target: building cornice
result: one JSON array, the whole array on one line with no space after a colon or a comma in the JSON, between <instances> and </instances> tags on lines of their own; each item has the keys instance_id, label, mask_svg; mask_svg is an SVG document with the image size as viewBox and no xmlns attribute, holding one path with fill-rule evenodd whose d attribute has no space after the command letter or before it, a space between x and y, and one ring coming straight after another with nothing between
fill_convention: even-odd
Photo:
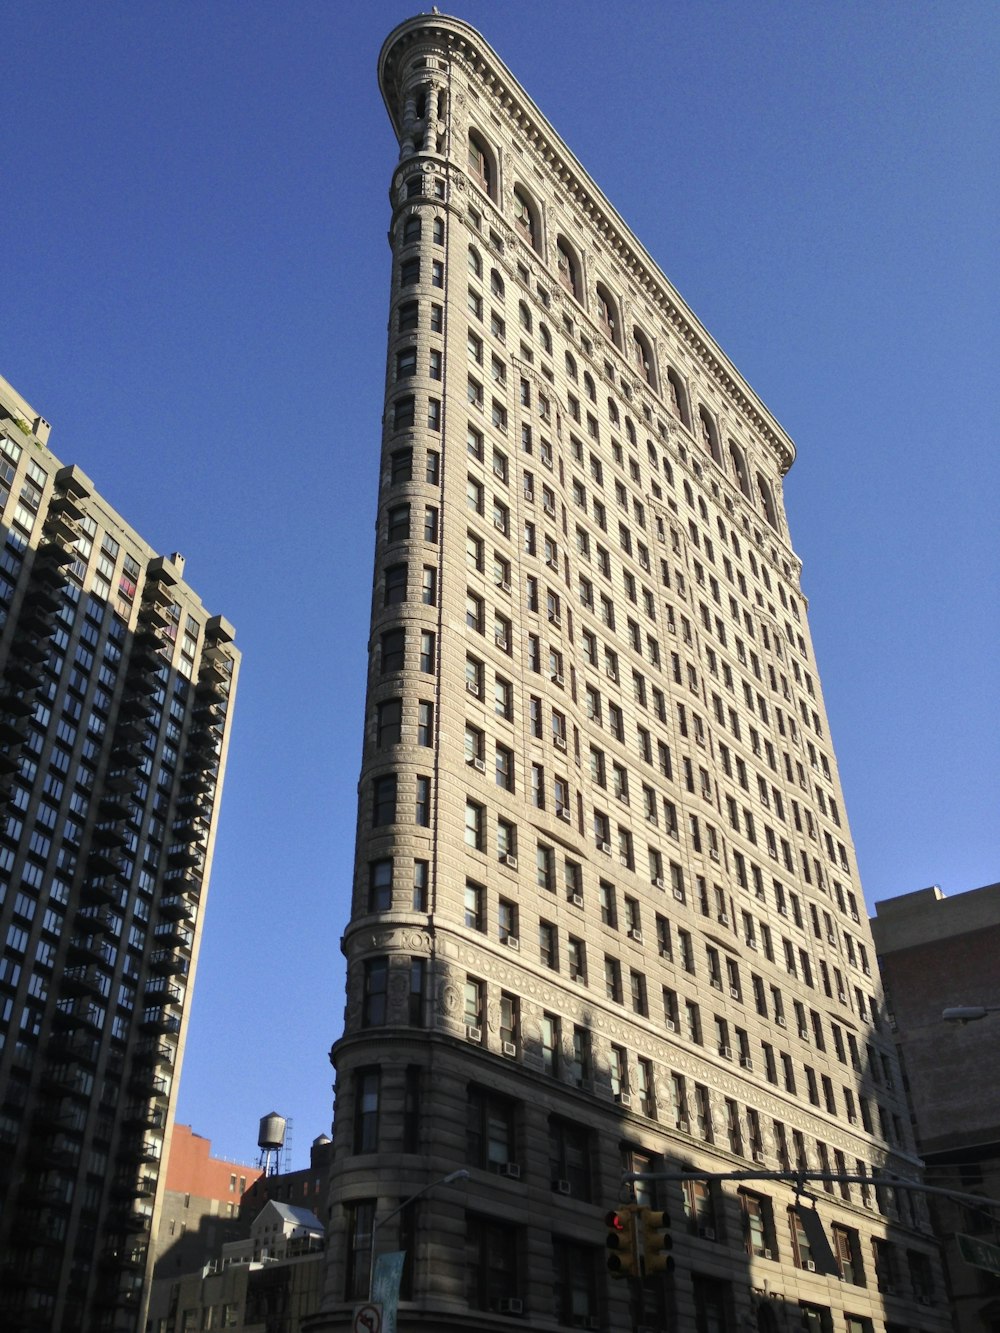
<instances>
[{"instance_id":1,"label":"building cornice","mask_svg":"<svg viewBox=\"0 0 1000 1333\"><path fill-rule=\"evenodd\" d=\"M743 412L750 423L775 454L782 476L789 470L796 456L795 444L691 310L641 243L498 55L472 26L460 19L434 14L417 16L397 26L384 42L378 61L379 83L388 114L398 137L402 130L402 111L397 74L402 61L415 45L435 46L462 60L504 111L616 257L717 384Z\"/></svg>"}]
</instances>

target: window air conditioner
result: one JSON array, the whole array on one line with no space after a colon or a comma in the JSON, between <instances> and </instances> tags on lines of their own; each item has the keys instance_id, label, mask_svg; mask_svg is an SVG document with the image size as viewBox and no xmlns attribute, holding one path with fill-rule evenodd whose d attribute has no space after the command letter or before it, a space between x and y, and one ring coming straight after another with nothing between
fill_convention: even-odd
<instances>
[{"instance_id":1,"label":"window air conditioner","mask_svg":"<svg viewBox=\"0 0 1000 1333\"><path fill-rule=\"evenodd\" d=\"M551 676L552 683L559 687L562 687L564 683L564 679L561 673L553 673Z\"/></svg>"},{"instance_id":2,"label":"window air conditioner","mask_svg":"<svg viewBox=\"0 0 1000 1333\"><path fill-rule=\"evenodd\" d=\"M495 634L495 645L504 651L508 649L508 642L506 636L499 632Z\"/></svg>"},{"instance_id":3,"label":"window air conditioner","mask_svg":"<svg viewBox=\"0 0 1000 1333\"><path fill-rule=\"evenodd\" d=\"M803 1268L807 1271L812 1272L816 1272L816 1265L814 1261L810 1260L805 1260L803 1264Z\"/></svg>"},{"instance_id":4,"label":"window air conditioner","mask_svg":"<svg viewBox=\"0 0 1000 1333\"><path fill-rule=\"evenodd\" d=\"M480 686L476 682L466 680L466 688L467 692L477 697L480 695Z\"/></svg>"},{"instance_id":5,"label":"window air conditioner","mask_svg":"<svg viewBox=\"0 0 1000 1333\"><path fill-rule=\"evenodd\" d=\"M652 886L661 890L664 888L664 881L662 876L654 876L652 879Z\"/></svg>"},{"instance_id":6,"label":"window air conditioner","mask_svg":"<svg viewBox=\"0 0 1000 1333\"><path fill-rule=\"evenodd\" d=\"M609 843L602 841L597 841L597 850L609 855L611 852L611 846Z\"/></svg>"},{"instance_id":7,"label":"window air conditioner","mask_svg":"<svg viewBox=\"0 0 1000 1333\"><path fill-rule=\"evenodd\" d=\"M505 580L499 580L497 584L498 587L502 592L510 594L511 590L511 585L509 581Z\"/></svg>"},{"instance_id":8,"label":"window air conditioner","mask_svg":"<svg viewBox=\"0 0 1000 1333\"><path fill-rule=\"evenodd\" d=\"M730 987L730 993L732 999L738 1000L742 999L741 998L740 992L736 987Z\"/></svg>"},{"instance_id":9,"label":"window air conditioner","mask_svg":"<svg viewBox=\"0 0 1000 1333\"><path fill-rule=\"evenodd\" d=\"M561 620L559 614L551 610L548 614L548 619L549 623L557 627L561 625Z\"/></svg>"},{"instance_id":10,"label":"window air conditioner","mask_svg":"<svg viewBox=\"0 0 1000 1333\"><path fill-rule=\"evenodd\" d=\"M513 854L507 853L501 853L499 857L500 862L510 868L516 870L518 866L517 858Z\"/></svg>"},{"instance_id":11,"label":"window air conditioner","mask_svg":"<svg viewBox=\"0 0 1000 1333\"><path fill-rule=\"evenodd\" d=\"M700 1227L698 1233L700 1238L713 1241L716 1239L716 1233L714 1227Z\"/></svg>"},{"instance_id":12,"label":"window air conditioner","mask_svg":"<svg viewBox=\"0 0 1000 1333\"><path fill-rule=\"evenodd\" d=\"M519 938L512 935L508 935L505 941L508 947L515 951L519 951Z\"/></svg>"},{"instance_id":13,"label":"window air conditioner","mask_svg":"<svg viewBox=\"0 0 1000 1333\"><path fill-rule=\"evenodd\" d=\"M482 1030L479 1026L466 1025L466 1036L468 1040L472 1042L481 1043L482 1039Z\"/></svg>"},{"instance_id":14,"label":"window air conditioner","mask_svg":"<svg viewBox=\"0 0 1000 1333\"><path fill-rule=\"evenodd\" d=\"M556 810L557 818L567 823L571 822L571 814L568 807L563 806Z\"/></svg>"},{"instance_id":15,"label":"window air conditioner","mask_svg":"<svg viewBox=\"0 0 1000 1333\"><path fill-rule=\"evenodd\" d=\"M567 742L565 737L557 734L553 738L553 743L556 749L563 751L566 751L567 747Z\"/></svg>"},{"instance_id":16,"label":"window air conditioner","mask_svg":"<svg viewBox=\"0 0 1000 1333\"><path fill-rule=\"evenodd\" d=\"M521 1176L521 1168L519 1164L509 1162L498 1165L498 1174L510 1179L520 1180Z\"/></svg>"},{"instance_id":17,"label":"window air conditioner","mask_svg":"<svg viewBox=\"0 0 1000 1333\"><path fill-rule=\"evenodd\" d=\"M752 1072L753 1068L753 1062L751 1057L746 1055L740 1056L740 1066L745 1069Z\"/></svg>"},{"instance_id":18,"label":"window air conditioner","mask_svg":"<svg viewBox=\"0 0 1000 1333\"><path fill-rule=\"evenodd\" d=\"M479 772L485 772L485 762L482 758L474 757L467 762Z\"/></svg>"},{"instance_id":19,"label":"window air conditioner","mask_svg":"<svg viewBox=\"0 0 1000 1333\"><path fill-rule=\"evenodd\" d=\"M498 1313L521 1315L523 1312L523 1301L519 1298L502 1298L497 1303L497 1309Z\"/></svg>"},{"instance_id":20,"label":"window air conditioner","mask_svg":"<svg viewBox=\"0 0 1000 1333\"><path fill-rule=\"evenodd\" d=\"M569 900L575 907L582 908L584 905L584 896L578 893L574 893L569 896Z\"/></svg>"},{"instance_id":21,"label":"window air conditioner","mask_svg":"<svg viewBox=\"0 0 1000 1333\"><path fill-rule=\"evenodd\" d=\"M684 902L685 898L684 891L678 888L679 889L674 889L674 897L677 901Z\"/></svg>"},{"instance_id":22,"label":"window air conditioner","mask_svg":"<svg viewBox=\"0 0 1000 1333\"><path fill-rule=\"evenodd\" d=\"M627 930L628 938L639 944L643 944L643 938L641 930L638 928L634 927Z\"/></svg>"},{"instance_id":23,"label":"window air conditioner","mask_svg":"<svg viewBox=\"0 0 1000 1333\"><path fill-rule=\"evenodd\" d=\"M729 919L726 913L722 912L717 915L717 919L718 923L724 926L729 926Z\"/></svg>"},{"instance_id":24,"label":"window air conditioner","mask_svg":"<svg viewBox=\"0 0 1000 1333\"><path fill-rule=\"evenodd\" d=\"M718 1051L719 1055L723 1058L731 1061L733 1057L732 1048L728 1046L719 1046Z\"/></svg>"},{"instance_id":25,"label":"window air conditioner","mask_svg":"<svg viewBox=\"0 0 1000 1333\"><path fill-rule=\"evenodd\" d=\"M571 1194L571 1183L565 1179L559 1179L553 1182L553 1190L559 1194L567 1196Z\"/></svg>"},{"instance_id":26,"label":"window air conditioner","mask_svg":"<svg viewBox=\"0 0 1000 1333\"><path fill-rule=\"evenodd\" d=\"M765 1164L765 1154L762 1152L753 1152L753 1158L754 1162L758 1164Z\"/></svg>"},{"instance_id":27,"label":"window air conditioner","mask_svg":"<svg viewBox=\"0 0 1000 1333\"><path fill-rule=\"evenodd\" d=\"M615 1103L625 1108L631 1108L631 1095L627 1092L621 1092L616 1094L615 1095Z\"/></svg>"},{"instance_id":28,"label":"window air conditioner","mask_svg":"<svg viewBox=\"0 0 1000 1333\"><path fill-rule=\"evenodd\" d=\"M678 1131L686 1134L690 1132L688 1120L679 1120L675 1126Z\"/></svg>"},{"instance_id":29,"label":"window air conditioner","mask_svg":"<svg viewBox=\"0 0 1000 1333\"><path fill-rule=\"evenodd\" d=\"M670 1032L676 1032L676 1025L674 1021L670 1019L665 1019L665 1029Z\"/></svg>"},{"instance_id":30,"label":"window air conditioner","mask_svg":"<svg viewBox=\"0 0 1000 1333\"><path fill-rule=\"evenodd\" d=\"M508 1041L504 1041L502 1044L502 1052L504 1056L511 1057L515 1057L517 1053L516 1043Z\"/></svg>"},{"instance_id":31,"label":"window air conditioner","mask_svg":"<svg viewBox=\"0 0 1000 1333\"><path fill-rule=\"evenodd\" d=\"M762 1252L762 1257L766 1259L773 1259L774 1255L772 1250L768 1248L764 1248Z\"/></svg>"}]
</instances>

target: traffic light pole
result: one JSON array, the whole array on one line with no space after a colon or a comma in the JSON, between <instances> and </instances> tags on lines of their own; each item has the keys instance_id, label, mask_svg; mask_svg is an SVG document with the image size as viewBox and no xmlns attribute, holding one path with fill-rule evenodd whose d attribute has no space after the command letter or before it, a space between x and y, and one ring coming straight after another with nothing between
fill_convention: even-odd
<instances>
[{"instance_id":1,"label":"traffic light pole","mask_svg":"<svg viewBox=\"0 0 1000 1333\"><path fill-rule=\"evenodd\" d=\"M652 1181L679 1182L694 1180L717 1182L730 1181L780 1181L792 1185L798 1193L804 1193L806 1182L862 1183L874 1188L905 1189L914 1192L945 1197L956 1201L1000 1211L1000 1201L982 1196L964 1193L903 1178L805 1170L783 1171L752 1170L728 1172L690 1171L624 1172L622 1176L623 1184Z\"/></svg>"}]
</instances>

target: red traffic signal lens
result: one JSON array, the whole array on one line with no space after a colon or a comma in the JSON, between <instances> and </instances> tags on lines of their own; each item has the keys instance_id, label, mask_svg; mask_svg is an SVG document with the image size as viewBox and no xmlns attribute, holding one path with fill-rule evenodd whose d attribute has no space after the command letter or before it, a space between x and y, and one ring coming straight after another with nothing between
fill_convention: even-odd
<instances>
[{"instance_id":1,"label":"red traffic signal lens","mask_svg":"<svg viewBox=\"0 0 1000 1333\"><path fill-rule=\"evenodd\" d=\"M605 1225L609 1228L619 1232L624 1232L627 1228L627 1224L625 1218L618 1211L609 1211L605 1217Z\"/></svg>"}]
</instances>

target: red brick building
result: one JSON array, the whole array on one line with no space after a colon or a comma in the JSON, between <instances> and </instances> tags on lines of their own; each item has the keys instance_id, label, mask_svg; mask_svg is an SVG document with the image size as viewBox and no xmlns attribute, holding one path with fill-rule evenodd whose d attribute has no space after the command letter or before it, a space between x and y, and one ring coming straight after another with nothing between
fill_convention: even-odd
<instances>
[{"instance_id":1,"label":"red brick building","mask_svg":"<svg viewBox=\"0 0 1000 1333\"><path fill-rule=\"evenodd\" d=\"M261 1175L259 1167L212 1157L210 1140L193 1132L191 1126L178 1124L174 1128L167 1164L166 1194L155 1244L154 1277L167 1277L191 1271L207 1261L225 1242L240 1238L245 1228L240 1216L240 1202L245 1192Z\"/></svg>"}]
</instances>

